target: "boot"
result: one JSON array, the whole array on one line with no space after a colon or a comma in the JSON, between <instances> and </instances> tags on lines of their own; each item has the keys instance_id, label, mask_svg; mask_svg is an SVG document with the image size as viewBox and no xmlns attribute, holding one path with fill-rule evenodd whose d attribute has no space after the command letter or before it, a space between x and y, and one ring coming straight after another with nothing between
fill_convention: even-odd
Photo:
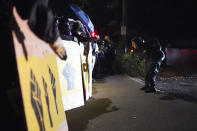
<instances>
[{"instance_id":1,"label":"boot","mask_svg":"<svg viewBox=\"0 0 197 131\"><path fill-rule=\"evenodd\" d=\"M146 85L141 88L139 89L142 90L147 90L148 89L148 85Z\"/></svg>"},{"instance_id":2,"label":"boot","mask_svg":"<svg viewBox=\"0 0 197 131\"><path fill-rule=\"evenodd\" d=\"M156 84L151 83L149 87L144 91L147 93L152 93L156 92L155 85Z\"/></svg>"},{"instance_id":3,"label":"boot","mask_svg":"<svg viewBox=\"0 0 197 131\"><path fill-rule=\"evenodd\" d=\"M148 93L153 93L157 92L155 88L154 87L150 87L146 89L145 92Z\"/></svg>"}]
</instances>

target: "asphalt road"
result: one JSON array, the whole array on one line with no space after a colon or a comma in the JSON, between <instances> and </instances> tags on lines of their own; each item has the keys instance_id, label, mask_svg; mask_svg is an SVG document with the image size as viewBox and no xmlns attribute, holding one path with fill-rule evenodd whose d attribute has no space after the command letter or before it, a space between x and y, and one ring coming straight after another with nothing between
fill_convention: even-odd
<instances>
[{"instance_id":1,"label":"asphalt road","mask_svg":"<svg viewBox=\"0 0 197 131\"><path fill-rule=\"evenodd\" d=\"M93 98L88 101L85 106L80 107L66 112L68 122L69 130L72 131L197 131L197 103L193 101L187 101L183 99L174 97L167 94L160 94L146 93L138 89L142 86L142 83L131 78L127 76L116 75L114 76L110 76L103 79L96 80L98 81L93 84Z\"/></svg>"}]
</instances>

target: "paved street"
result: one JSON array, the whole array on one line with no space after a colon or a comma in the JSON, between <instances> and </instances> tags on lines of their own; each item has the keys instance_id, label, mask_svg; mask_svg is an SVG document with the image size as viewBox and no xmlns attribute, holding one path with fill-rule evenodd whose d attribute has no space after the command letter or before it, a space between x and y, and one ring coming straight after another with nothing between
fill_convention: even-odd
<instances>
[{"instance_id":1,"label":"paved street","mask_svg":"<svg viewBox=\"0 0 197 131\"><path fill-rule=\"evenodd\" d=\"M66 112L69 127L70 131L197 131L197 102L187 99L183 99L180 97L175 97L166 93L162 94L145 93L138 89L142 86L142 82L136 79L126 76L118 75L106 77L98 80L93 85L94 92L93 93L93 98L88 101L85 106L80 107Z\"/></svg>"}]
</instances>

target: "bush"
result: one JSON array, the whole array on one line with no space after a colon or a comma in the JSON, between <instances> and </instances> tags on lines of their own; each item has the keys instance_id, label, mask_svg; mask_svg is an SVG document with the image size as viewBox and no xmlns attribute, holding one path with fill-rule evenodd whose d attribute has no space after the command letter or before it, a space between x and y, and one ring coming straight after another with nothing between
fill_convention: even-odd
<instances>
[{"instance_id":1,"label":"bush","mask_svg":"<svg viewBox=\"0 0 197 131\"><path fill-rule=\"evenodd\" d=\"M126 74L131 76L134 77L139 77L144 75L144 70L145 60L143 59L144 60L139 60L139 58L133 53L126 53L124 54L116 55L115 60L113 66L113 71L116 73Z\"/></svg>"}]
</instances>

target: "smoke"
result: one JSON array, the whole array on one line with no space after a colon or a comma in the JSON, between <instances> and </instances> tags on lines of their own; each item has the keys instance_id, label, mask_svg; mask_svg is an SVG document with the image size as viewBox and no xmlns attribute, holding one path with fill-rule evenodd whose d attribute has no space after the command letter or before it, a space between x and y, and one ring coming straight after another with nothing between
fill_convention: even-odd
<instances>
[{"instance_id":1,"label":"smoke","mask_svg":"<svg viewBox=\"0 0 197 131\"><path fill-rule=\"evenodd\" d=\"M197 66L197 59L196 61L197 55L197 49L184 49L172 48L168 48L167 51L167 55L166 59L167 61L167 65L171 66L180 67L186 66L190 67Z\"/></svg>"}]
</instances>

